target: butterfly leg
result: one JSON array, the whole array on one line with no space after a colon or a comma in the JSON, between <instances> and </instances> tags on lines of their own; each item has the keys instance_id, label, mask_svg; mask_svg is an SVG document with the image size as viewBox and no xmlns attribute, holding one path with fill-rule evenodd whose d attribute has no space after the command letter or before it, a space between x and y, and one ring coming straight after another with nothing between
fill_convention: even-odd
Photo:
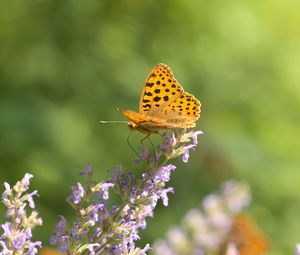
<instances>
[{"instance_id":1,"label":"butterfly leg","mask_svg":"<svg viewBox=\"0 0 300 255\"><path fill-rule=\"evenodd\" d=\"M149 139L150 134L148 134L139 142L143 145L145 144L143 142L147 139Z\"/></svg>"},{"instance_id":2,"label":"butterfly leg","mask_svg":"<svg viewBox=\"0 0 300 255\"><path fill-rule=\"evenodd\" d=\"M155 151L155 147L152 142L149 136L150 136L150 134L147 138L152 147L153 151Z\"/></svg>"},{"instance_id":3,"label":"butterfly leg","mask_svg":"<svg viewBox=\"0 0 300 255\"><path fill-rule=\"evenodd\" d=\"M139 155L130 143L129 140L132 132L131 130L127 138L127 143L135 154L136 154L137 157L139 157Z\"/></svg>"},{"instance_id":4,"label":"butterfly leg","mask_svg":"<svg viewBox=\"0 0 300 255\"><path fill-rule=\"evenodd\" d=\"M149 134L148 134L140 141L142 145L142 146L147 147L144 143L145 140L147 139L151 145L153 149L154 152L155 150L155 148L150 138L149 138L151 134L150 132Z\"/></svg>"}]
</instances>

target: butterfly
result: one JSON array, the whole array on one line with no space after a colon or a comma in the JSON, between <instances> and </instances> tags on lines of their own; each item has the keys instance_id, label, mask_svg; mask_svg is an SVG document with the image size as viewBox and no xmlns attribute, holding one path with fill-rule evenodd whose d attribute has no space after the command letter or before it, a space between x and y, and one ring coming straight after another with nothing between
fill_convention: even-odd
<instances>
[{"instance_id":1,"label":"butterfly","mask_svg":"<svg viewBox=\"0 0 300 255\"><path fill-rule=\"evenodd\" d=\"M263 255L267 253L269 249L269 245L267 240L265 236L255 223L254 220L247 215L242 214L237 216L234 220L233 225L228 238L228 243L233 243L236 247L240 255Z\"/></svg>"},{"instance_id":2,"label":"butterfly","mask_svg":"<svg viewBox=\"0 0 300 255\"><path fill-rule=\"evenodd\" d=\"M63 255L63 253L57 251L51 248L44 247L46 248L42 248L39 253L41 255Z\"/></svg>"},{"instance_id":3,"label":"butterfly","mask_svg":"<svg viewBox=\"0 0 300 255\"><path fill-rule=\"evenodd\" d=\"M121 110L122 114L128 118L129 120L127 124L131 129L140 131L140 132L149 134L153 133L157 133L161 130L182 128L182 129L195 127L195 122L200 116L200 109L201 105L199 100L198 100L192 95L184 91L182 87L175 78L170 68L166 64L160 63L154 67L148 76L145 82L140 99L139 108L139 112L135 112L130 110Z\"/></svg>"}]
</instances>

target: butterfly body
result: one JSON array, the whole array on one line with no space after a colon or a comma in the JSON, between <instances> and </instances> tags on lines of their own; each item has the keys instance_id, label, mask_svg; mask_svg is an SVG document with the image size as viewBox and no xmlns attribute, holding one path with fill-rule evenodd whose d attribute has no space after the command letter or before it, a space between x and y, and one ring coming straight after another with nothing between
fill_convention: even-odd
<instances>
[{"instance_id":1,"label":"butterfly body","mask_svg":"<svg viewBox=\"0 0 300 255\"><path fill-rule=\"evenodd\" d=\"M195 127L195 123L193 122L187 123L185 118L167 119L163 119L152 117L147 116L130 110L122 110L122 114L131 120L128 123L129 128L140 131L140 132L149 134L150 133L157 133L161 130L171 129L178 128L190 128Z\"/></svg>"},{"instance_id":2,"label":"butterfly body","mask_svg":"<svg viewBox=\"0 0 300 255\"><path fill-rule=\"evenodd\" d=\"M170 68L165 64L159 64L154 67L146 80L140 99L140 103L139 112L135 112L130 110L122 110L121 113L129 119L128 126L132 129L148 134L157 133L161 130L181 128L190 128L195 127L195 122L200 116L200 102L192 95L184 91L180 84L176 81Z\"/></svg>"}]
</instances>

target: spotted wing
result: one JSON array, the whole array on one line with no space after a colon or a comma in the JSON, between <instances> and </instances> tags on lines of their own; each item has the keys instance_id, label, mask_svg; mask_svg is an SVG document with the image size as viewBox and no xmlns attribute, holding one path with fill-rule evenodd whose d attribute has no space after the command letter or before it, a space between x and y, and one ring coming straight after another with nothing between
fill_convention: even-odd
<instances>
[{"instance_id":1,"label":"spotted wing","mask_svg":"<svg viewBox=\"0 0 300 255\"><path fill-rule=\"evenodd\" d=\"M139 112L142 114L155 117L160 113L163 112L163 109L179 97L183 93L183 89L180 85L176 80L170 68L165 64L161 63L154 67L146 80L143 90L141 95L140 102Z\"/></svg>"},{"instance_id":2,"label":"spotted wing","mask_svg":"<svg viewBox=\"0 0 300 255\"><path fill-rule=\"evenodd\" d=\"M194 123L200 116L201 108L200 110L201 104L199 100L198 100L192 95L186 92L185 91L182 95L177 98L166 107L163 112L158 115L157 118L161 118L165 119L167 124L182 127L191 127L195 126Z\"/></svg>"}]
</instances>

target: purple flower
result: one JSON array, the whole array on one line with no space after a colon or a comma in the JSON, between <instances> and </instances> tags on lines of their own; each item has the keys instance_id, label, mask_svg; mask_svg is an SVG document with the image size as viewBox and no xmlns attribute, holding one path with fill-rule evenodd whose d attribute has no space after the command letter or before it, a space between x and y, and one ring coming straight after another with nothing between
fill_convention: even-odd
<instances>
[{"instance_id":1,"label":"purple flower","mask_svg":"<svg viewBox=\"0 0 300 255\"><path fill-rule=\"evenodd\" d=\"M69 247L69 239L71 239L67 236L62 236L59 241L58 244L59 242L59 248L58 246L59 251L64 253L65 251L66 253Z\"/></svg>"},{"instance_id":2,"label":"purple flower","mask_svg":"<svg viewBox=\"0 0 300 255\"><path fill-rule=\"evenodd\" d=\"M193 136L192 134L193 139L193 143L194 145L198 145L198 135L202 135L204 133L201 131L200 131L193 132Z\"/></svg>"},{"instance_id":3,"label":"purple flower","mask_svg":"<svg viewBox=\"0 0 300 255\"><path fill-rule=\"evenodd\" d=\"M164 207L165 206L168 206L168 197L167 195L169 192L174 193L174 189L172 187L168 187L170 188L164 189L160 192L160 196L163 202Z\"/></svg>"},{"instance_id":4,"label":"purple flower","mask_svg":"<svg viewBox=\"0 0 300 255\"><path fill-rule=\"evenodd\" d=\"M172 254L220 254L222 250L224 253L224 245L227 240L229 232L232 226L235 217L249 201L250 196L248 187L243 183L239 183L235 181L230 181L222 184L219 192L208 195L204 200L202 204L202 210L197 208L189 211L184 218L181 225L171 229L167 232L165 240L158 240L154 244L153 255ZM238 255L237 250L234 244L229 244L226 251L226 255ZM232 206L232 203L227 201L238 201L238 206Z\"/></svg>"},{"instance_id":5,"label":"purple flower","mask_svg":"<svg viewBox=\"0 0 300 255\"><path fill-rule=\"evenodd\" d=\"M154 254L159 255L177 255L177 254L167 242L163 240L158 240L154 243L153 248Z\"/></svg>"},{"instance_id":6,"label":"purple flower","mask_svg":"<svg viewBox=\"0 0 300 255\"><path fill-rule=\"evenodd\" d=\"M148 148L146 146L143 146L139 148L143 151L142 152L139 156L138 154L138 158L133 161L137 164L139 164L141 161L148 160L149 154L150 154Z\"/></svg>"},{"instance_id":7,"label":"purple flower","mask_svg":"<svg viewBox=\"0 0 300 255\"><path fill-rule=\"evenodd\" d=\"M194 150L195 146L196 145L193 144L186 146L182 148L183 153L182 157L182 161L185 163L187 163L189 159L189 150L192 149Z\"/></svg>"},{"instance_id":8,"label":"purple flower","mask_svg":"<svg viewBox=\"0 0 300 255\"><path fill-rule=\"evenodd\" d=\"M114 184L109 182L101 182L96 185L89 175L88 183L84 186L78 182L76 186L72 186L72 193L68 200L73 204L77 205L77 217L70 229L67 226L66 219L62 216L60 216L60 220L56 225L55 230L50 239L51 245L56 245L61 252L81 253L87 249L91 251L95 249L99 246L96 241L102 232L102 230L108 228L109 222L107 218L110 216L104 202L108 199L109 192L109 188L113 188ZM98 245L86 245L87 241L90 244L96 244ZM91 203L90 206L87 202Z\"/></svg>"},{"instance_id":9,"label":"purple flower","mask_svg":"<svg viewBox=\"0 0 300 255\"><path fill-rule=\"evenodd\" d=\"M13 223L9 222L5 222L5 223L1 225L3 230L4 230L3 236L7 237L8 238L13 238Z\"/></svg>"},{"instance_id":10,"label":"purple flower","mask_svg":"<svg viewBox=\"0 0 300 255\"><path fill-rule=\"evenodd\" d=\"M34 195L38 196L38 194L36 190L31 193L27 195L27 200L29 204L30 208L35 208L35 204L33 198L33 196L36 196Z\"/></svg>"},{"instance_id":11,"label":"purple flower","mask_svg":"<svg viewBox=\"0 0 300 255\"><path fill-rule=\"evenodd\" d=\"M82 198L84 197L85 191L83 187L80 183L77 183L77 186L72 186L72 193L71 195L67 200L71 202L71 203L78 204L80 203Z\"/></svg>"},{"instance_id":12,"label":"purple flower","mask_svg":"<svg viewBox=\"0 0 300 255\"><path fill-rule=\"evenodd\" d=\"M0 247L2 247L2 250L0 254L3 255L1 254L6 255L13 255L13 251L9 249L8 248L5 243L5 242L0 240Z\"/></svg>"},{"instance_id":13,"label":"purple flower","mask_svg":"<svg viewBox=\"0 0 300 255\"><path fill-rule=\"evenodd\" d=\"M93 244L89 244L88 246L88 249L91 255L95 255L96 253L95 254L95 249L101 245L97 243Z\"/></svg>"},{"instance_id":14,"label":"purple flower","mask_svg":"<svg viewBox=\"0 0 300 255\"><path fill-rule=\"evenodd\" d=\"M148 253L145 253L151 249L149 244L145 244L147 245L142 249L138 248L133 249L135 250L131 249L130 252L130 254L137 255L145 255Z\"/></svg>"},{"instance_id":15,"label":"purple flower","mask_svg":"<svg viewBox=\"0 0 300 255\"><path fill-rule=\"evenodd\" d=\"M183 135L181 139L182 142L189 142L192 138L193 142L193 143L182 147L182 159L184 163L187 163L189 159L189 153L190 149L195 150L195 149L198 144L198 139L197 141L198 135L203 134L203 132L201 131L197 131L195 132L190 132Z\"/></svg>"},{"instance_id":16,"label":"purple flower","mask_svg":"<svg viewBox=\"0 0 300 255\"><path fill-rule=\"evenodd\" d=\"M59 245L59 250L62 252L66 252L68 247L68 243L69 239L67 235L66 237L67 232L66 219L62 216L58 216L60 217L60 221L56 224L54 234L52 234L49 240L50 244L53 245Z\"/></svg>"},{"instance_id":17,"label":"purple flower","mask_svg":"<svg viewBox=\"0 0 300 255\"><path fill-rule=\"evenodd\" d=\"M72 187L72 193L69 200L76 211L76 218L72 226L68 229L64 218L61 218L61 222L57 225L55 231L50 240L51 244L59 246L60 250L69 254L80 254L84 252L89 252L89 254L111 254L113 255L128 254L144 255L150 248L148 243L143 249L136 247L136 241L140 239L139 233L140 229L145 229L147 217L153 217L154 210L160 198L164 206L168 206L168 194L175 191L172 187L165 187L170 180L170 174L177 168L171 164L167 164L168 160L182 155L187 161L189 150L195 148L197 144L197 135L201 132L191 132L187 133L183 130L172 134L164 133L163 138L163 142L153 154L146 146L141 147L142 151L136 160L136 164L142 161L146 164L146 168L139 179L130 171L125 171L119 165L112 170L112 177L109 181L95 182L92 178L91 171L87 170L88 180L86 186L78 183L76 187ZM112 205L109 201L110 191L114 191L116 195L120 197L121 204L117 205ZM58 227L61 223L64 227ZM90 165L86 168L90 169Z\"/></svg>"},{"instance_id":18,"label":"purple flower","mask_svg":"<svg viewBox=\"0 0 300 255\"><path fill-rule=\"evenodd\" d=\"M12 242L13 247L17 250L23 249L21 248L23 247L25 243L27 238L25 234L25 233L20 232L22 233L17 233L17 236L15 236L13 241Z\"/></svg>"},{"instance_id":19,"label":"purple flower","mask_svg":"<svg viewBox=\"0 0 300 255\"><path fill-rule=\"evenodd\" d=\"M155 183L160 182L169 182L170 180L170 175L172 170L173 172L176 168L177 167L171 164L169 165L160 167L153 175L152 179Z\"/></svg>"},{"instance_id":20,"label":"purple flower","mask_svg":"<svg viewBox=\"0 0 300 255\"><path fill-rule=\"evenodd\" d=\"M146 255L146 252L151 249L150 245L148 244L146 244L146 245L143 249L139 251L140 253L140 255Z\"/></svg>"},{"instance_id":21,"label":"purple flower","mask_svg":"<svg viewBox=\"0 0 300 255\"><path fill-rule=\"evenodd\" d=\"M29 189L30 181L30 179L34 176L31 174L26 173L23 179L21 180L20 185L20 191L18 192L24 192L28 190Z\"/></svg>"},{"instance_id":22,"label":"purple flower","mask_svg":"<svg viewBox=\"0 0 300 255\"><path fill-rule=\"evenodd\" d=\"M104 219L109 217L109 213L106 208L104 204L100 201L98 203L96 202L95 201L91 207L87 209L87 218L96 222L102 221Z\"/></svg>"},{"instance_id":23,"label":"purple flower","mask_svg":"<svg viewBox=\"0 0 300 255\"><path fill-rule=\"evenodd\" d=\"M241 209L249 205L251 201L250 189L248 185L244 183L239 183L233 180L230 180L222 184L222 191L223 193L226 198L225 203L226 201L226 206L230 208L231 211L237 212L241 211Z\"/></svg>"},{"instance_id":24,"label":"purple flower","mask_svg":"<svg viewBox=\"0 0 300 255\"><path fill-rule=\"evenodd\" d=\"M25 174L24 178L20 181L15 184L12 189L8 183L4 183L5 190L2 195L2 201L7 208L6 214L5 214L8 219L9 217L12 222L8 221L1 225L4 232L1 236L0 246L2 247L2 251L0 254L16 254L17 251L19 255L20 254L27 254L32 255L37 254L38 250L37 247L41 247L41 242L38 241L34 242L31 241L32 235L31 231L34 227L38 225L42 225L42 219L38 217L38 213L36 211L32 211L28 217L26 209L28 204L30 208L35 208L33 197L38 195L36 190L31 193L22 194L29 189L30 179L34 176L30 174Z\"/></svg>"},{"instance_id":25,"label":"purple flower","mask_svg":"<svg viewBox=\"0 0 300 255\"><path fill-rule=\"evenodd\" d=\"M30 255L34 255L38 253L38 251L37 247L41 248L42 247L42 243L39 241L35 241L37 242L31 242L28 246L28 252L25 254Z\"/></svg>"},{"instance_id":26,"label":"purple flower","mask_svg":"<svg viewBox=\"0 0 300 255\"><path fill-rule=\"evenodd\" d=\"M7 182L4 182L5 191L4 191L2 195L2 199L7 199L11 194L12 196L12 190L10 186Z\"/></svg>"},{"instance_id":27,"label":"purple flower","mask_svg":"<svg viewBox=\"0 0 300 255\"><path fill-rule=\"evenodd\" d=\"M162 144L159 147L156 153L156 159L158 159L161 155L165 153L174 154L175 148L175 146L177 142L177 140L174 133L171 134L171 136L167 133L169 132L165 132L163 135L164 139Z\"/></svg>"},{"instance_id":28,"label":"purple flower","mask_svg":"<svg viewBox=\"0 0 300 255\"><path fill-rule=\"evenodd\" d=\"M60 218L60 220L56 225L55 229L56 233L60 233L58 234L63 235L67 229L66 224L66 220L63 216L59 216Z\"/></svg>"},{"instance_id":29,"label":"purple flower","mask_svg":"<svg viewBox=\"0 0 300 255\"><path fill-rule=\"evenodd\" d=\"M114 186L114 184L113 183L105 182L107 183L103 182L105 183L101 183L101 186L99 190L102 194L103 199L106 200L109 198L109 191L108 193L109 188L115 187Z\"/></svg>"},{"instance_id":30,"label":"purple flower","mask_svg":"<svg viewBox=\"0 0 300 255\"><path fill-rule=\"evenodd\" d=\"M79 172L79 175L84 176L91 176L92 175L91 164L87 164L86 167L86 169Z\"/></svg>"}]
</instances>

